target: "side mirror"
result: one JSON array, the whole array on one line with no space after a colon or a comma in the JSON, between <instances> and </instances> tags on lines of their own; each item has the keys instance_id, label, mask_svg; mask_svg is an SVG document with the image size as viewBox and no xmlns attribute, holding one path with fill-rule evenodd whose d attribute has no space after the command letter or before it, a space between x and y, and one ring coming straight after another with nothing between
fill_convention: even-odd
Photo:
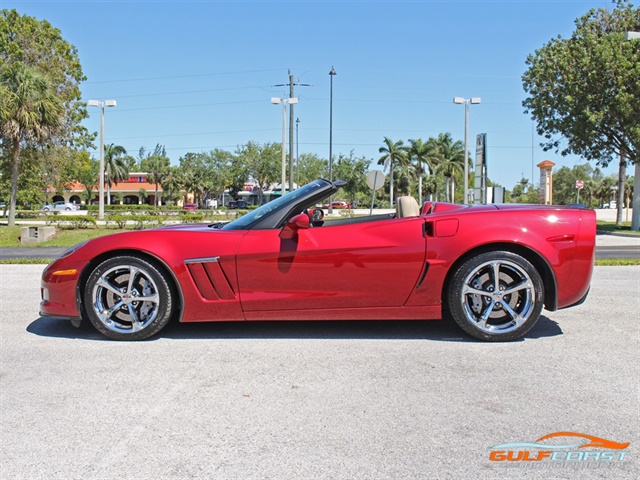
<instances>
[{"instance_id":1,"label":"side mirror","mask_svg":"<svg viewBox=\"0 0 640 480\"><path fill-rule=\"evenodd\" d=\"M282 239L291 239L295 237L300 229L310 229L310 221L309 217L305 212L300 214L296 215L289 220L280 232L279 237Z\"/></svg>"}]
</instances>

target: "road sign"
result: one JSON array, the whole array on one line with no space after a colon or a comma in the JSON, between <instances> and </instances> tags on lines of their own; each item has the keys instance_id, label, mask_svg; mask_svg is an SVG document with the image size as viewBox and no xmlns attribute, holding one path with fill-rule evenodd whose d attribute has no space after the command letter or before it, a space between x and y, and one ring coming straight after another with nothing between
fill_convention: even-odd
<instances>
[{"instance_id":1,"label":"road sign","mask_svg":"<svg viewBox=\"0 0 640 480\"><path fill-rule=\"evenodd\" d=\"M576 183L576 188L579 189L583 189L584 187L584 182L581 180L577 180Z\"/></svg>"},{"instance_id":2,"label":"road sign","mask_svg":"<svg viewBox=\"0 0 640 480\"><path fill-rule=\"evenodd\" d=\"M376 192L376 190L380 188L384 185L385 177L383 172L379 170L371 170L367 175L366 180L367 184L372 190L372 195L370 211L370 215L373 215L373 210Z\"/></svg>"},{"instance_id":3,"label":"road sign","mask_svg":"<svg viewBox=\"0 0 640 480\"><path fill-rule=\"evenodd\" d=\"M373 170L368 173L366 180L368 187L376 190L380 188L384 185L384 181L385 177L383 172L379 170Z\"/></svg>"}]
</instances>

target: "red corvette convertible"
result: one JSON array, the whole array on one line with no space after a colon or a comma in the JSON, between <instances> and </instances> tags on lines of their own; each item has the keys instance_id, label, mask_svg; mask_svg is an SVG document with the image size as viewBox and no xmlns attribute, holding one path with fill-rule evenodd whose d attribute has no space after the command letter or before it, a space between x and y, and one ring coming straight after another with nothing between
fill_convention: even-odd
<instances>
[{"instance_id":1,"label":"red corvette convertible","mask_svg":"<svg viewBox=\"0 0 640 480\"><path fill-rule=\"evenodd\" d=\"M312 207L335 194L344 183L316 180L227 224L170 226L100 237L68 249L45 269L42 278L41 315L68 318L77 326L82 319L90 321L102 334L117 340L140 340L158 333L172 318L184 322L276 320L438 319L449 315L468 334L487 341L513 340L526 334L537 322L543 306L552 311L582 303L588 294L595 254L595 213L591 210L556 207L502 205L468 206L427 202L421 208L412 197L399 197L395 214L324 220L323 211Z\"/></svg>"}]
</instances>

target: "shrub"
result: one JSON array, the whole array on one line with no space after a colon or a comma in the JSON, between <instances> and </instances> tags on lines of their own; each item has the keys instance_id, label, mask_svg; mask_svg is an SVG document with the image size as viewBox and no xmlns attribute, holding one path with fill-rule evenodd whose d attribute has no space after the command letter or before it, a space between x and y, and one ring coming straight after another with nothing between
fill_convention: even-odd
<instances>
[{"instance_id":1,"label":"shrub","mask_svg":"<svg viewBox=\"0 0 640 480\"><path fill-rule=\"evenodd\" d=\"M123 229L126 227L126 223L128 219L128 217L123 215L110 215L105 217L105 221L107 226L111 223L115 223L118 227L118 228Z\"/></svg>"},{"instance_id":2,"label":"shrub","mask_svg":"<svg viewBox=\"0 0 640 480\"><path fill-rule=\"evenodd\" d=\"M195 214L192 213L188 214L182 215L181 219L182 223L199 223L203 221L204 219L204 215L199 213Z\"/></svg>"},{"instance_id":3,"label":"shrub","mask_svg":"<svg viewBox=\"0 0 640 480\"><path fill-rule=\"evenodd\" d=\"M96 219L94 217L86 215L79 216L67 217L68 218L72 228L80 229L82 228L97 227Z\"/></svg>"},{"instance_id":4,"label":"shrub","mask_svg":"<svg viewBox=\"0 0 640 480\"><path fill-rule=\"evenodd\" d=\"M162 220L159 216L141 215L132 215L129 219L134 221L134 229L138 230L162 225Z\"/></svg>"}]
</instances>

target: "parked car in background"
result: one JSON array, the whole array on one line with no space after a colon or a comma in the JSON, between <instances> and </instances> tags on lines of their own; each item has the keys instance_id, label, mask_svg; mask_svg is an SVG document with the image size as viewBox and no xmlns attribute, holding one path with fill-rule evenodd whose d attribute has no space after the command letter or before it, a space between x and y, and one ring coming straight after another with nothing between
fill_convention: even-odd
<instances>
[{"instance_id":1,"label":"parked car in background","mask_svg":"<svg viewBox=\"0 0 640 480\"><path fill-rule=\"evenodd\" d=\"M615 201L611 201L609 202L604 204L603 207L603 208L608 209L617 209L617 202Z\"/></svg>"},{"instance_id":2,"label":"parked car in background","mask_svg":"<svg viewBox=\"0 0 640 480\"><path fill-rule=\"evenodd\" d=\"M182 208L184 210L189 210L194 211L192 210L197 210L198 208L197 204L191 203L185 203Z\"/></svg>"},{"instance_id":3,"label":"parked car in background","mask_svg":"<svg viewBox=\"0 0 640 480\"><path fill-rule=\"evenodd\" d=\"M227 207L231 209L237 209L235 208L241 209L245 209L249 206L245 200L234 200L236 201L232 201L228 202Z\"/></svg>"},{"instance_id":4,"label":"parked car in background","mask_svg":"<svg viewBox=\"0 0 640 480\"><path fill-rule=\"evenodd\" d=\"M332 207L338 209L350 209L352 205L348 202L344 201L335 201L333 202L332 203ZM322 206L322 208L329 208L329 204L327 203Z\"/></svg>"},{"instance_id":5,"label":"parked car in background","mask_svg":"<svg viewBox=\"0 0 640 480\"><path fill-rule=\"evenodd\" d=\"M72 203L61 201L59 201L52 204L45 204L41 211L47 212L56 210L57 211L70 211L79 210L79 205Z\"/></svg>"}]
</instances>

